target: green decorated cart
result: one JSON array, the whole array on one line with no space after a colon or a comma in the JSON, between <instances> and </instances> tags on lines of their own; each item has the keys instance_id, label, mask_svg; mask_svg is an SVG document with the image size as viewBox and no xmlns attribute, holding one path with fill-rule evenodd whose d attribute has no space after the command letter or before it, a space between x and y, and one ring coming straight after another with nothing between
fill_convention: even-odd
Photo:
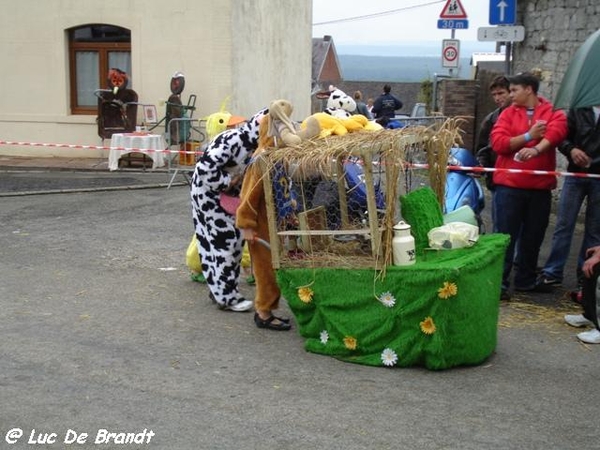
<instances>
[{"instance_id":1,"label":"green decorated cart","mask_svg":"<svg viewBox=\"0 0 600 450\"><path fill-rule=\"evenodd\" d=\"M433 250L428 248L427 231L443 222L440 204L443 198L448 150L459 137L456 122L449 121L437 129L418 127L332 137L303 143L299 146L266 151L261 159L263 169L273 263L282 292L294 315L308 351L331 356L345 361L378 366L422 366L432 369L443 369L455 366L480 364L492 354L496 347L502 268L508 236L495 234L482 235L473 247L450 250ZM416 263L409 266L393 266L391 254L392 227L400 218L410 223L416 243ZM282 191L277 186L282 168L291 175L297 221L283 220L277 208L285 199L276 198ZM413 189L415 175L410 167L413 161L428 162L429 168L426 187ZM362 166L361 186L353 186L348 176L349 162ZM353 189L363 189L362 203L353 193Z\"/></svg>"}]
</instances>

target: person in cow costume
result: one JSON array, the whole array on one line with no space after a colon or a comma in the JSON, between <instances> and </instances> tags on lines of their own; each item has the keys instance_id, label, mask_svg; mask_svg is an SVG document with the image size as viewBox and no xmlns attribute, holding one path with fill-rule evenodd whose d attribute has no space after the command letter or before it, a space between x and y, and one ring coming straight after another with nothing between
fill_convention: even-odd
<instances>
[{"instance_id":1,"label":"person in cow costume","mask_svg":"<svg viewBox=\"0 0 600 450\"><path fill-rule=\"evenodd\" d=\"M253 302L244 298L239 291L238 284L239 279L243 244L241 232L236 226L234 213L226 211L220 200L223 192L239 197L241 183L246 167L258 145L260 122L268 112L266 108L259 111L245 123L237 128L227 130L218 135L208 146L196 165L192 177L191 194L192 214L202 265L202 271L210 291L209 297L220 309L238 312L249 311L253 306Z\"/></svg>"}]
</instances>

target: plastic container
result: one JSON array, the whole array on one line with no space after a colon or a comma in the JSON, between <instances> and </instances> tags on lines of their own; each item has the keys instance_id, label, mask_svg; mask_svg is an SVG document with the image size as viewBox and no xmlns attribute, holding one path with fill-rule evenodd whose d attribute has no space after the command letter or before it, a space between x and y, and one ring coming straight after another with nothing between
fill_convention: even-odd
<instances>
[{"instance_id":1,"label":"plastic container","mask_svg":"<svg viewBox=\"0 0 600 450\"><path fill-rule=\"evenodd\" d=\"M188 152L197 152L200 147L200 142L188 141L184 145L185 151L179 151L179 164L186 166L194 166L196 163L196 159L197 153L185 153Z\"/></svg>"},{"instance_id":2,"label":"plastic container","mask_svg":"<svg viewBox=\"0 0 600 450\"><path fill-rule=\"evenodd\" d=\"M413 265L416 261L415 241L411 233L411 226L403 221L401 221L393 227L394 236L392 240L393 258L394 265L400 266Z\"/></svg>"}]
</instances>

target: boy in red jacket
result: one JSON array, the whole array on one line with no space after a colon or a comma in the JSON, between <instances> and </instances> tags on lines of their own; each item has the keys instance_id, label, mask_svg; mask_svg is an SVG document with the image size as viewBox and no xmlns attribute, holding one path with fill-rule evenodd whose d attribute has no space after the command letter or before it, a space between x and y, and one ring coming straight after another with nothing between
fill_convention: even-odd
<instances>
[{"instance_id":1,"label":"boy in red jacket","mask_svg":"<svg viewBox=\"0 0 600 450\"><path fill-rule=\"evenodd\" d=\"M538 95L539 79L531 73L521 73L509 78L512 104L502 112L492 131L490 139L492 148L497 154L496 168L554 171L556 166L556 154L555 147L565 139L567 132L567 124L564 112L555 110L550 102ZM502 290L505 296L510 284L510 278L515 252L515 244L518 240L519 266L514 278L515 291L530 291L535 289L537 261L540 249L549 220L551 205L551 192L557 184L555 175L541 175L510 172L506 170L494 172L493 179L496 189L494 209L498 232L508 234L512 237L505 257Z\"/></svg>"}]
</instances>

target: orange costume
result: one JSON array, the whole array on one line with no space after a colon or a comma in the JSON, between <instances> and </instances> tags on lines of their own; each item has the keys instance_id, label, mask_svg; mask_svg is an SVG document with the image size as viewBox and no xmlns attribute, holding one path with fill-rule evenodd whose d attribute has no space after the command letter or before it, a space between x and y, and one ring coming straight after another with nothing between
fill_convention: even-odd
<instances>
[{"instance_id":1,"label":"orange costume","mask_svg":"<svg viewBox=\"0 0 600 450\"><path fill-rule=\"evenodd\" d=\"M276 281L275 273L272 267L271 251L263 245L247 236L254 236L269 242L269 228L264 191L263 179L259 164L251 163L245 174L240 194L241 202L236 214L236 226L244 231L248 244L256 284L255 305L256 311L270 312L278 307L281 293ZM304 139L318 135L321 128L315 119L303 130L299 132L289 118L293 108L288 100L276 100L269 105L269 112L260 123L258 147L254 154L253 160L268 148L277 146L283 147L300 143ZM263 328L276 328L265 326Z\"/></svg>"}]
</instances>

